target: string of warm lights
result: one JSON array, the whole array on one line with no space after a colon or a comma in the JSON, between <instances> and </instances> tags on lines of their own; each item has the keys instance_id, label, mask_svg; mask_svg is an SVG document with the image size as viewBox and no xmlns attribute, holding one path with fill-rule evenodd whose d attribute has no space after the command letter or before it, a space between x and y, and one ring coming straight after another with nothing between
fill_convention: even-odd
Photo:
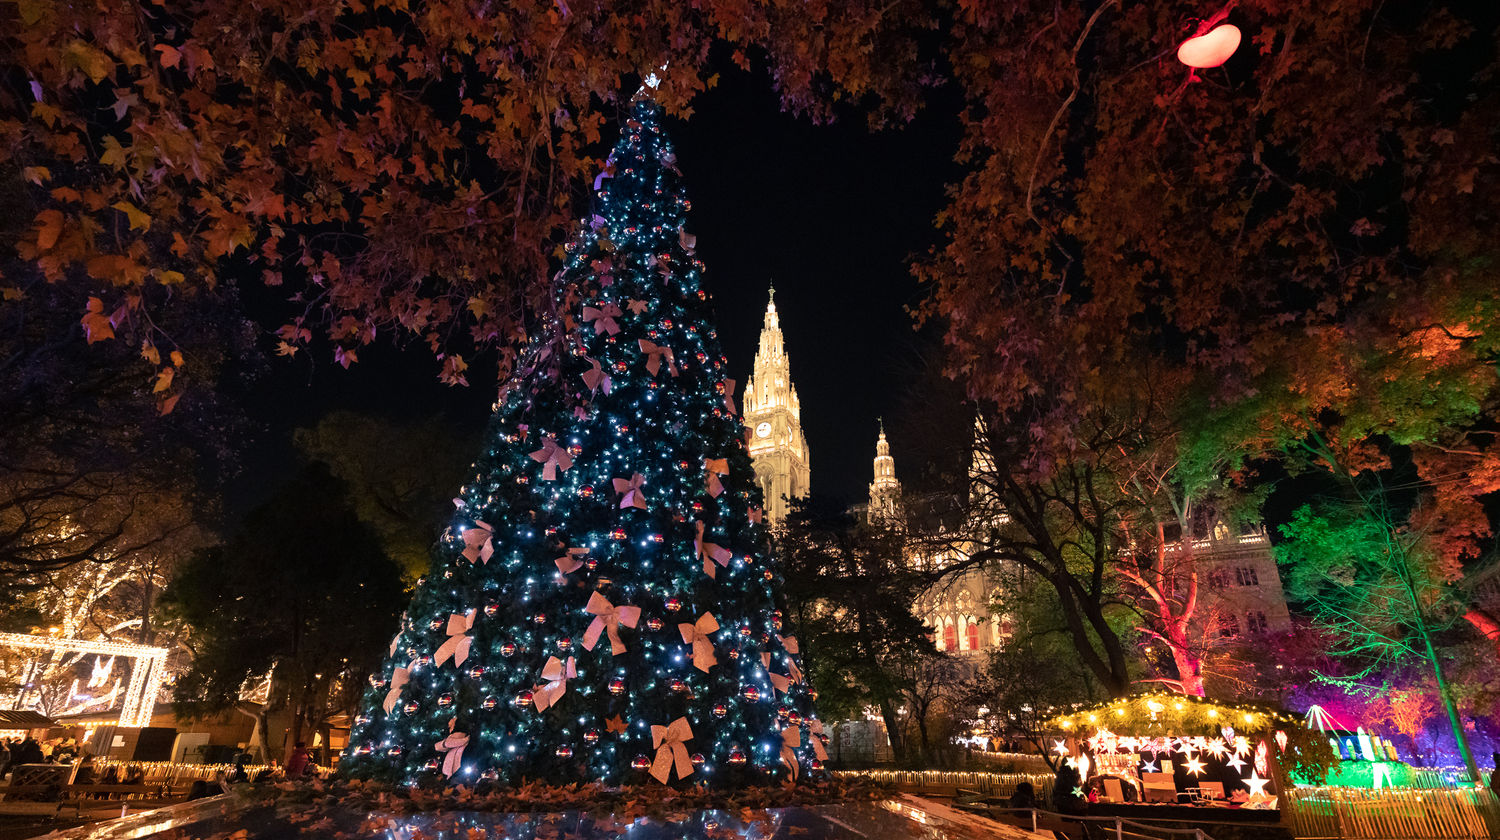
<instances>
[{"instance_id":1,"label":"string of warm lights","mask_svg":"<svg viewBox=\"0 0 1500 840\"><path fill-rule=\"evenodd\" d=\"M0 633L0 648L40 651L46 653L82 653L125 657L135 661L117 725L124 727L142 727L150 724L156 701L166 676L167 648L106 640L87 640L7 633Z\"/></svg>"},{"instance_id":2,"label":"string of warm lights","mask_svg":"<svg viewBox=\"0 0 1500 840\"><path fill-rule=\"evenodd\" d=\"M1225 702L1198 697L1161 692L1130 696L1088 706L1073 706L1070 710L1056 715L1048 721L1048 726L1065 732L1080 731L1091 726L1106 726L1113 732L1130 735L1189 734L1216 735L1223 726L1248 734L1301 726L1301 719L1283 710L1258 704Z\"/></svg>"}]
</instances>

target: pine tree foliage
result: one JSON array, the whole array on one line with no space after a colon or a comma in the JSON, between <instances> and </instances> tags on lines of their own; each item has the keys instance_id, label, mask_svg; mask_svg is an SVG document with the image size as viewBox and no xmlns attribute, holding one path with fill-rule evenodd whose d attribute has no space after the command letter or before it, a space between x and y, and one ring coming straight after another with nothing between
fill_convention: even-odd
<instances>
[{"instance_id":1,"label":"pine tree foliage","mask_svg":"<svg viewBox=\"0 0 1500 840\"><path fill-rule=\"evenodd\" d=\"M727 786L799 778L820 768L825 752L793 637L784 636L778 601L781 581L761 518L761 499L701 278L704 268L684 227L689 206L657 103L643 93L633 102L618 144L597 181L595 211L567 247L556 287L556 317L532 334L516 376L498 398L482 452L379 672L374 675L352 732L345 767L354 776L425 785L511 783L523 780L700 783Z\"/></svg>"}]
</instances>

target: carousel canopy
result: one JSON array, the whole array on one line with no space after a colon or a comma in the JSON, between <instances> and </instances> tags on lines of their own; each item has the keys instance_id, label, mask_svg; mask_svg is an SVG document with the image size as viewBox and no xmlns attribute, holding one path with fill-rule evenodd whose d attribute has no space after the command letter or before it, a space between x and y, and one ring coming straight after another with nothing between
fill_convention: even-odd
<instances>
[{"instance_id":1,"label":"carousel canopy","mask_svg":"<svg viewBox=\"0 0 1500 840\"><path fill-rule=\"evenodd\" d=\"M1247 734L1302 726L1299 718L1281 709L1264 705L1221 701L1168 693L1149 693L1111 700L1093 706L1079 706L1059 711L1048 723L1052 728L1066 732L1075 732L1104 727L1117 734L1143 736L1170 735L1200 735L1217 737L1226 727Z\"/></svg>"}]
</instances>

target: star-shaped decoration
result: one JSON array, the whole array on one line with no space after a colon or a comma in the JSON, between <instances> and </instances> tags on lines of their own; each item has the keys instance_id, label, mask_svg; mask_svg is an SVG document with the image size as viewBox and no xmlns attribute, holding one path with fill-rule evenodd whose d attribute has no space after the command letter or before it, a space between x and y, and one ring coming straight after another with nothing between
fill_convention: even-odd
<instances>
[{"instance_id":1,"label":"star-shaped decoration","mask_svg":"<svg viewBox=\"0 0 1500 840\"><path fill-rule=\"evenodd\" d=\"M1155 773L1159 772L1156 763L1153 761L1143 761L1141 771L1147 773Z\"/></svg>"},{"instance_id":2,"label":"star-shaped decoration","mask_svg":"<svg viewBox=\"0 0 1500 840\"><path fill-rule=\"evenodd\" d=\"M613 733L617 732L623 734L627 731L627 726L619 714L607 720L606 724L607 732Z\"/></svg>"},{"instance_id":3,"label":"star-shaped decoration","mask_svg":"<svg viewBox=\"0 0 1500 840\"><path fill-rule=\"evenodd\" d=\"M1270 779L1260 778L1253 770L1251 776L1241 781L1250 788L1250 795L1252 798L1258 796L1264 797L1268 796L1265 790L1265 786L1269 783Z\"/></svg>"},{"instance_id":4,"label":"star-shaped decoration","mask_svg":"<svg viewBox=\"0 0 1500 840\"><path fill-rule=\"evenodd\" d=\"M1226 762L1226 764L1234 769L1238 773L1247 763L1237 754L1230 757Z\"/></svg>"},{"instance_id":5,"label":"star-shaped decoration","mask_svg":"<svg viewBox=\"0 0 1500 840\"><path fill-rule=\"evenodd\" d=\"M1054 752L1059 755L1068 755L1069 751L1064 740L1054 740Z\"/></svg>"},{"instance_id":6,"label":"star-shaped decoration","mask_svg":"<svg viewBox=\"0 0 1500 840\"><path fill-rule=\"evenodd\" d=\"M1206 749L1209 753L1217 758L1224 758L1228 753L1228 747L1221 741L1216 740L1209 743Z\"/></svg>"},{"instance_id":7,"label":"star-shaped decoration","mask_svg":"<svg viewBox=\"0 0 1500 840\"><path fill-rule=\"evenodd\" d=\"M1205 764L1195 756L1190 756L1184 763L1184 768L1186 772L1195 776L1201 776L1205 769Z\"/></svg>"}]
</instances>

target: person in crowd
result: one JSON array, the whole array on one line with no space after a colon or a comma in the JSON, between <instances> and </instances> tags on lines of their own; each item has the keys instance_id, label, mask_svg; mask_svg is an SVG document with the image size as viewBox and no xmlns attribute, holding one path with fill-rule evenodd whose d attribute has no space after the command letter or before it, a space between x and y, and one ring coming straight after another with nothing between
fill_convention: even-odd
<instances>
[{"instance_id":1,"label":"person in crowd","mask_svg":"<svg viewBox=\"0 0 1500 840\"><path fill-rule=\"evenodd\" d=\"M253 782L258 783L273 780L280 772L279 762L275 759L271 759L266 767L262 768L255 776Z\"/></svg>"},{"instance_id":2,"label":"person in crowd","mask_svg":"<svg viewBox=\"0 0 1500 840\"><path fill-rule=\"evenodd\" d=\"M1029 782L1024 781L1017 784L1015 791L1009 799L1009 807L1014 808L1037 808L1037 801L1034 786Z\"/></svg>"},{"instance_id":3,"label":"person in crowd","mask_svg":"<svg viewBox=\"0 0 1500 840\"><path fill-rule=\"evenodd\" d=\"M233 768L225 781L230 784L246 783L250 781L250 777L246 769L246 766L249 756L244 753L237 757Z\"/></svg>"},{"instance_id":4,"label":"person in crowd","mask_svg":"<svg viewBox=\"0 0 1500 840\"><path fill-rule=\"evenodd\" d=\"M77 763L73 778L73 784L82 785L91 784L95 784L95 778L93 758L91 755L85 754Z\"/></svg>"},{"instance_id":5,"label":"person in crowd","mask_svg":"<svg viewBox=\"0 0 1500 840\"><path fill-rule=\"evenodd\" d=\"M311 764L310 756L304 741L297 741L286 767L286 774L288 778L293 779L300 778L307 773Z\"/></svg>"},{"instance_id":6,"label":"person in crowd","mask_svg":"<svg viewBox=\"0 0 1500 840\"><path fill-rule=\"evenodd\" d=\"M1086 801L1081 792L1082 781L1077 769L1068 763L1064 763L1057 771L1051 795L1053 805L1060 813L1081 813L1086 811Z\"/></svg>"},{"instance_id":7,"label":"person in crowd","mask_svg":"<svg viewBox=\"0 0 1500 840\"><path fill-rule=\"evenodd\" d=\"M13 758L12 766L27 764L43 764L45 757L39 743L28 735L20 744Z\"/></svg>"}]
</instances>

